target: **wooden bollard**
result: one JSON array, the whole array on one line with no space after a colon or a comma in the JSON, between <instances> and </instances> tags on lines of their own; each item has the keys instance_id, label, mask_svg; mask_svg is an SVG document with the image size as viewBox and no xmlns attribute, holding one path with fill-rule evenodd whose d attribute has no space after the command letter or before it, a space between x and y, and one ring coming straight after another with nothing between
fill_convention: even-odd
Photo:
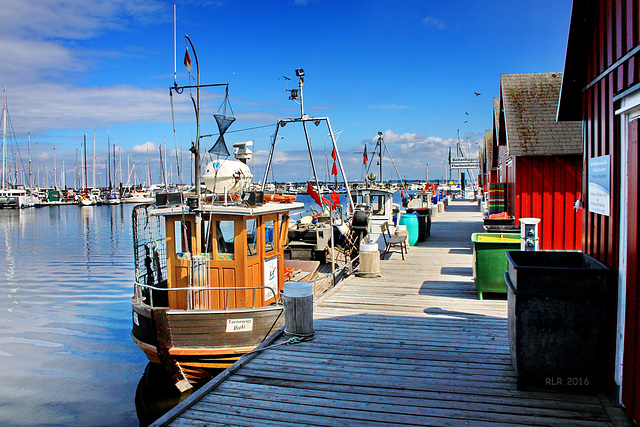
<instances>
[{"instance_id":1,"label":"wooden bollard","mask_svg":"<svg viewBox=\"0 0 640 427\"><path fill-rule=\"evenodd\" d=\"M283 298L285 318L285 328L284 333L285 337L298 337L307 340L313 339L315 335L313 325L313 287L312 283L304 282L289 282L284 284L284 291Z\"/></svg>"},{"instance_id":2,"label":"wooden bollard","mask_svg":"<svg viewBox=\"0 0 640 427\"><path fill-rule=\"evenodd\" d=\"M380 254L377 243L361 243L359 248L360 262L360 271L356 274L361 277L381 277L380 262Z\"/></svg>"}]
</instances>

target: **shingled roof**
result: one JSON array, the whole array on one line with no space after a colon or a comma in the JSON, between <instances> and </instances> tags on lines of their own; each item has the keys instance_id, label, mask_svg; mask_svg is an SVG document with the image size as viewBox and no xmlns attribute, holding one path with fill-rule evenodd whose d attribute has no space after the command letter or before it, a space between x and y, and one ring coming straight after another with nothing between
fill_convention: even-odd
<instances>
[{"instance_id":1,"label":"shingled roof","mask_svg":"<svg viewBox=\"0 0 640 427\"><path fill-rule=\"evenodd\" d=\"M516 74L501 74L501 93L506 135L509 154L516 156L582 154L583 150L582 141L582 123L578 121L555 122L562 79L562 72L554 73Z\"/></svg>"}]
</instances>

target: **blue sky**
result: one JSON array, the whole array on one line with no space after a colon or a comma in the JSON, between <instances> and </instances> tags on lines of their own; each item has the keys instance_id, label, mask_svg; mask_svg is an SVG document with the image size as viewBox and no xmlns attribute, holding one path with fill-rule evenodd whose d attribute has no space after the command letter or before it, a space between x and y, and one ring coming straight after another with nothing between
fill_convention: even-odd
<instances>
[{"instance_id":1,"label":"blue sky","mask_svg":"<svg viewBox=\"0 0 640 427\"><path fill-rule=\"evenodd\" d=\"M201 68L201 84L229 82L230 103L237 119L226 136L228 144L253 140L256 157L251 163L256 179L261 181L270 137L279 118L299 116L299 106L288 99L283 76L289 77L288 90L296 86L294 69L305 69L305 113L315 117L329 117L334 131L341 131L337 143L350 181L363 179L362 150L366 141L370 153L377 133L381 132L403 179L424 179L427 163L430 180L443 177L449 147L455 147L459 130L464 150L475 155L486 130L492 127L492 98L499 96L500 74L562 71L571 10L571 0L467 0L377 1L284 0L280 1L185 0L177 2L178 85L192 84L182 62L188 33L195 46ZM173 97L176 127L174 138L169 89L173 82L173 2L158 0L33 0L4 3L0 19L0 84L6 88L10 118L23 161L27 165L27 133L31 134L33 175L37 164L43 186L45 165L52 185L54 146L59 184L63 161L68 185L74 185L77 152L86 133L92 166L94 133L96 142L97 184L105 185L107 134L119 148L123 181L129 181L135 158L137 179L146 179L145 167L150 162L153 182L158 182L158 145L168 153L169 173L178 182L175 164L182 151L184 182L189 182L189 147L196 131L193 111L187 92ZM278 143L273 176L280 181L304 181L312 176L303 132L300 126L288 126L280 134L285 137ZM221 107L224 91L219 88L202 90L202 134L218 133L212 116ZM330 140L324 126L310 130L316 163L322 180L331 153ZM389 162L384 161L384 178L398 179ZM202 138L203 149L213 146L215 138Z\"/></svg>"}]
</instances>

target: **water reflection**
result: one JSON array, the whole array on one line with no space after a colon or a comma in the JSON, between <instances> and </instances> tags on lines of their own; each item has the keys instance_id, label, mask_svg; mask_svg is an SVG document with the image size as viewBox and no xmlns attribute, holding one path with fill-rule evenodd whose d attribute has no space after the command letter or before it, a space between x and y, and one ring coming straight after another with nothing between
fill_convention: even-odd
<instances>
[{"instance_id":1,"label":"water reflection","mask_svg":"<svg viewBox=\"0 0 640 427\"><path fill-rule=\"evenodd\" d=\"M180 393L174 385L170 376L162 366L152 363L148 363L138 384L135 397L135 405L140 426L148 426L176 405L184 400L205 383L206 381L195 384L192 389L184 393Z\"/></svg>"}]
</instances>

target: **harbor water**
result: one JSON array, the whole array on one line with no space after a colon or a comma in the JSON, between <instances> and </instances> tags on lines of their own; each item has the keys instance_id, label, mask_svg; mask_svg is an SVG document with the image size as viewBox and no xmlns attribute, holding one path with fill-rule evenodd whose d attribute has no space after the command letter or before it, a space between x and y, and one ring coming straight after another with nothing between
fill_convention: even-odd
<instances>
[{"instance_id":1,"label":"harbor water","mask_svg":"<svg viewBox=\"0 0 640 427\"><path fill-rule=\"evenodd\" d=\"M147 364L146 358L131 339L131 303L133 271L132 258L133 246L131 234L131 205L82 207L73 205L20 210L0 210L0 237L5 247L0 268L0 425L138 425L135 403L136 389Z\"/></svg>"},{"instance_id":2,"label":"harbor water","mask_svg":"<svg viewBox=\"0 0 640 427\"><path fill-rule=\"evenodd\" d=\"M168 409L184 396L176 396L172 391L158 392L165 379L157 377L157 370L148 366L147 359L131 339L131 298L133 290L133 247L131 225L132 205L80 207L76 205L15 210L0 210L0 239L4 244L0 271L0 425L97 426L133 426L153 421L156 415ZM308 195L301 195L297 198L308 208L314 204Z\"/></svg>"}]
</instances>

